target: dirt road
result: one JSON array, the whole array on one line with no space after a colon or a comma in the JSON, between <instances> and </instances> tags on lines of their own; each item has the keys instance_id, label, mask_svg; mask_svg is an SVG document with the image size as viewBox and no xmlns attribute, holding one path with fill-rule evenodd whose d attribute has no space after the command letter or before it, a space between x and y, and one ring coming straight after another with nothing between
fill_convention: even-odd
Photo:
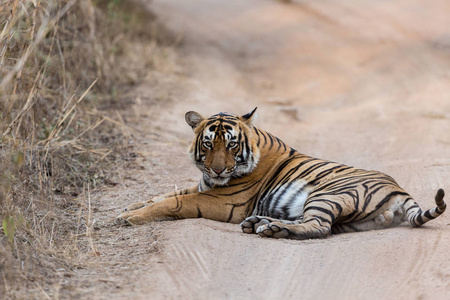
<instances>
[{"instance_id":1,"label":"dirt road","mask_svg":"<svg viewBox=\"0 0 450 300\"><path fill-rule=\"evenodd\" d=\"M447 0L424 1L295 1L288 5L275 1L243 0L155 0L149 5L172 31L183 36L181 75L185 81L182 89L174 82L167 84L172 101L162 106L151 106L144 100L167 83L151 82L140 91L143 100L136 105L136 125L143 133L143 139L135 142L140 150L140 170L127 175L118 188L96 196L98 211L93 215L102 224L94 237L100 256L92 259L93 268L80 270L77 275L91 276L80 295L90 295L97 298L176 299L450 299L450 213L418 229L412 229L406 225L395 229L332 236L324 240L291 241L266 239L242 233L239 226L200 219L158 223L126 228L113 226L111 219L126 205L170 190L194 185L200 173L189 163L186 149L193 134L183 118L187 110L196 110L207 116L222 111L245 113L258 106L258 126L276 135L302 153L363 168L381 170L391 175L425 208L432 207L434 194L440 186L450 193L450 4Z\"/></svg>"}]
</instances>

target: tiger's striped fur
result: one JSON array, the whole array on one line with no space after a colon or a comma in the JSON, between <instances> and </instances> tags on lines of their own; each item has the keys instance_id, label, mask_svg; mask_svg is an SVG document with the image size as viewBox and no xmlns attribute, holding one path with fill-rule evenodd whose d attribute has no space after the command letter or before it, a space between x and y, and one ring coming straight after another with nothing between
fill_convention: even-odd
<instances>
[{"instance_id":1,"label":"tiger's striped fur","mask_svg":"<svg viewBox=\"0 0 450 300\"><path fill-rule=\"evenodd\" d=\"M444 191L440 188L435 196L436 207L423 212L409 194L404 191L391 176L375 171L368 171L303 155L271 134L255 127L252 123L256 109L250 113L240 117L233 114L221 113L206 119L196 112L187 112L186 121L194 129L195 137L190 148L191 159L202 172L202 177L199 184L193 188L172 192L155 199L130 206L117 220L122 224L139 224L151 221L201 217L224 222L241 223L242 230L246 233L255 233L267 237L302 239L324 237L332 233L370 230L391 227L407 221L414 227L418 227L442 214L445 210Z\"/></svg>"}]
</instances>

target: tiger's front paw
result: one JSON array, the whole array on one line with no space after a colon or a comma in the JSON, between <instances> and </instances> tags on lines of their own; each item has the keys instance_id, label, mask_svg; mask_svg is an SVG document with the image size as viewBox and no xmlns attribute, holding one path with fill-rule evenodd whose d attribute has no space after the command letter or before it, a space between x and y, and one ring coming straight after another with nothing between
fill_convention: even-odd
<instances>
[{"instance_id":1,"label":"tiger's front paw","mask_svg":"<svg viewBox=\"0 0 450 300\"><path fill-rule=\"evenodd\" d=\"M271 223L259 226L256 230L256 232L259 236L264 237L281 238L285 238L289 236L289 231L284 225L284 224L278 222L275 222Z\"/></svg>"},{"instance_id":2,"label":"tiger's front paw","mask_svg":"<svg viewBox=\"0 0 450 300\"><path fill-rule=\"evenodd\" d=\"M251 216L247 218L240 224L240 226L244 233L249 233L247 234L255 233L257 232L257 228L263 225L268 224L274 221L274 219L266 217L258 216Z\"/></svg>"},{"instance_id":3,"label":"tiger's front paw","mask_svg":"<svg viewBox=\"0 0 450 300\"><path fill-rule=\"evenodd\" d=\"M132 225L136 225L145 223L145 220L138 214L132 211L133 212L125 212L121 214L116 218L115 223L119 225L128 225L126 226Z\"/></svg>"}]
</instances>

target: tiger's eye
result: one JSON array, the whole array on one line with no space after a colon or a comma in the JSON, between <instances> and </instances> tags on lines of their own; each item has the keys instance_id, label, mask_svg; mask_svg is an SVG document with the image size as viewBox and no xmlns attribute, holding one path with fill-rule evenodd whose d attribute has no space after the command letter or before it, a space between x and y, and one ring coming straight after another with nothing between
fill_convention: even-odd
<instances>
[{"instance_id":1,"label":"tiger's eye","mask_svg":"<svg viewBox=\"0 0 450 300\"><path fill-rule=\"evenodd\" d=\"M237 144L236 142L232 141L228 143L228 147L230 148L234 148Z\"/></svg>"},{"instance_id":2,"label":"tiger's eye","mask_svg":"<svg viewBox=\"0 0 450 300\"><path fill-rule=\"evenodd\" d=\"M202 144L207 148L211 148L212 147L212 143L210 141L206 141Z\"/></svg>"}]
</instances>

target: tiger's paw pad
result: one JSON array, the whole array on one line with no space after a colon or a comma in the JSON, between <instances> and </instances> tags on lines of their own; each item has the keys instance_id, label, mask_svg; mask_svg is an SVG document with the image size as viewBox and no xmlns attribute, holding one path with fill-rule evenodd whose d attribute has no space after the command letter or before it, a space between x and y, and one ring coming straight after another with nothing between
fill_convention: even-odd
<instances>
[{"instance_id":1,"label":"tiger's paw pad","mask_svg":"<svg viewBox=\"0 0 450 300\"><path fill-rule=\"evenodd\" d=\"M247 234L256 233L257 228L263 225L271 223L272 220L269 218L257 216L251 216L247 218L246 218L240 225L244 233L249 233Z\"/></svg>"},{"instance_id":2,"label":"tiger's paw pad","mask_svg":"<svg viewBox=\"0 0 450 300\"><path fill-rule=\"evenodd\" d=\"M259 226L256 230L256 232L259 236L263 237L284 238L288 237L289 233L288 229L284 227L282 223L270 223L268 224Z\"/></svg>"}]
</instances>

